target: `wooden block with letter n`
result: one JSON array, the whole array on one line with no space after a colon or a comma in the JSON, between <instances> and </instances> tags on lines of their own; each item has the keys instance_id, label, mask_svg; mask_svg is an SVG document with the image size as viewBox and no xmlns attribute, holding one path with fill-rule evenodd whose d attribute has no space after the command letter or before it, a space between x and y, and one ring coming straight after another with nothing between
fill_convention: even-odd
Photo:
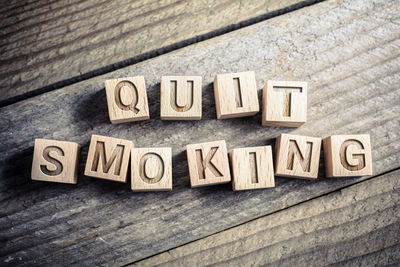
<instances>
[{"instance_id":1,"label":"wooden block with letter n","mask_svg":"<svg viewBox=\"0 0 400 267\"><path fill-rule=\"evenodd\" d=\"M195 187L218 184L231 182L231 179L226 144L224 140L218 141L196 144L187 145L187 157L190 177L191 183L191 187Z\"/></svg>"},{"instance_id":2,"label":"wooden block with letter n","mask_svg":"<svg viewBox=\"0 0 400 267\"><path fill-rule=\"evenodd\" d=\"M171 148L133 148L131 155L131 189L134 191L153 191L172 190L172 152Z\"/></svg>"},{"instance_id":3,"label":"wooden block with letter n","mask_svg":"<svg viewBox=\"0 0 400 267\"><path fill-rule=\"evenodd\" d=\"M78 163L79 155L79 144L72 142L59 141L43 139L35 139L33 161L31 175L32 180L65 183L76 184L77 182Z\"/></svg>"},{"instance_id":4,"label":"wooden block with letter n","mask_svg":"<svg viewBox=\"0 0 400 267\"><path fill-rule=\"evenodd\" d=\"M202 113L202 76L161 76L160 101L160 116L162 120L200 120Z\"/></svg>"},{"instance_id":5,"label":"wooden block with letter n","mask_svg":"<svg viewBox=\"0 0 400 267\"><path fill-rule=\"evenodd\" d=\"M113 123L120 123L132 121L137 121L149 119L149 113L147 96L144 78L143 76L138 76L136 77L123 78L106 80L105 82L105 86L107 98L107 102L110 120Z\"/></svg>"},{"instance_id":6,"label":"wooden block with letter n","mask_svg":"<svg viewBox=\"0 0 400 267\"><path fill-rule=\"evenodd\" d=\"M286 134L282 134L277 137L275 148L276 152L275 175L280 176L299 178L314 179L318 177L318 172L320 156L321 142L321 138Z\"/></svg>"},{"instance_id":7,"label":"wooden block with letter n","mask_svg":"<svg viewBox=\"0 0 400 267\"><path fill-rule=\"evenodd\" d=\"M336 177L357 176L372 175L372 160L370 139L370 135L335 135L323 139L326 176L329 177Z\"/></svg>"},{"instance_id":8,"label":"wooden block with letter n","mask_svg":"<svg viewBox=\"0 0 400 267\"><path fill-rule=\"evenodd\" d=\"M92 177L99 178L121 182L126 182L127 172L131 150L134 146L133 142L126 140L96 135L92 135L85 168L85 175Z\"/></svg>"},{"instance_id":9,"label":"wooden block with letter n","mask_svg":"<svg viewBox=\"0 0 400 267\"><path fill-rule=\"evenodd\" d=\"M263 99L262 104L263 108L262 115L262 125L267 126L294 127L298 127L306 122L307 112L307 82L291 81L267 81L263 90Z\"/></svg>"},{"instance_id":10,"label":"wooden block with letter n","mask_svg":"<svg viewBox=\"0 0 400 267\"><path fill-rule=\"evenodd\" d=\"M259 105L255 75L254 71L249 71L247 72L220 74L217 75L214 80L214 93L216 105L217 117L219 119L252 116L259 112Z\"/></svg>"},{"instance_id":11,"label":"wooden block with letter n","mask_svg":"<svg viewBox=\"0 0 400 267\"><path fill-rule=\"evenodd\" d=\"M275 186L272 154L271 146L263 146L259 147L252 147L232 149L229 154L230 156L232 171L232 187L235 191L239 190L254 189L274 187Z\"/></svg>"}]
</instances>

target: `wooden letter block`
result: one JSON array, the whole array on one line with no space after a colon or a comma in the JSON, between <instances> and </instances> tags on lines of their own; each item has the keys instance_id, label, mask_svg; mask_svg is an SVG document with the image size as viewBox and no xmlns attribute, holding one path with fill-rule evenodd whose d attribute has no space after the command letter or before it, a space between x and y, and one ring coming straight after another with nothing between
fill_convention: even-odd
<instances>
[{"instance_id":1,"label":"wooden letter block","mask_svg":"<svg viewBox=\"0 0 400 267\"><path fill-rule=\"evenodd\" d=\"M172 152L171 148L133 148L131 156L131 189L134 191L153 191L172 190Z\"/></svg>"},{"instance_id":2,"label":"wooden letter block","mask_svg":"<svg viewBox=\"0 0 400 267\"><path fill-rule=\"evenodd\" d=\"M263 99L262 125L267 126L295 127L299 127L306 122L307 112L307 82L287 81L267 81L263 90Z\"/></svg>"},{"instance_id":3,"label":"wooden letter block","mask_svg":"<svg viewBox=\"0 0 400 267\"><path fill-rule=\"evenodd\" d=\"M196 187L216 184L227 183L231 180L230 173L226 144L224 140L220 141L208 142L207 143L187 145L187 155L189 171L191 183L191 187Z\"/></svg>"},{"instance_id":4,"label":"wooden letter block","mask_svg":"<svg viewBox=\"0 0 400 267\"><path fill-rule=\"evenodd\" d=\"M318 173L321 144L321 138L285 134L281 134L277 139L275 148L276 152L275 174L279 176L314 179L318 177Z\"/></svg>"},{"instance_id":5,"label":"wooden letter block","mask_svg":"<svg viewBox=\"0 0 400 267\"><path fill-rule=\"evenodd\" d=\"M31 176L32 180L65 183L76 184L77 182L78 163L79 153L79 144L72 142L59 141L43 139L35 139L33 160Z\"/></svg>"},{"instance_id":6,"label":"wooden letter block","mask_svg":"<svg viewBox=\"0 0 400 267\"><path fill-rule=\"evenodd\" d=\"M248 72L221 74L217 75L214 80L214 92L216 105L217 117L219 119L242 117L254 115L259 112L259 106L255 75L254 71L248 71Z\"/></svg>"},{"instance_id":7,"label":"wooden letter block","mask_svg":"<svg viewBox=\"0 0 400 267\"><path fill-rule=\"evenodd\" d=\"M134 147L133 142L126 140L96 135L92 135L85 168L85 175L92 177L99 178L121 182L126 182L127 172L131 150Z\"/></svg>"},{"instance_id":8,"label":"wooden letter block","mask_svg":"<svg viewBox=\"0 0 400 267\"><path fill-rule=\"evenodd\" d=\"M275 186L272 153L271 146L262 146L260 147L237 148L230 151L230 157L232 169L232 181L233 191L250 189L269 188Z\"/></svg>"},{"instance_id":9,"label":"wooden letter block","mask_svg":"<svg viewBox=\"0 0 400 267\"><path fill-rule=\"evenodd\" d=\"M372 160L370 139L370 135L337 135L328 137L323 140L326 175L328 177L345 177L371 175L373 174L372 167Z\"/></svg>"},{"instance_id":10,"label":"wooden letter block","mask_svg":"<svg viewBox=\"0 0 400 267\"><path fill-rule=\"evenodd\" d=\"M160 116L162 120L200 120L202 113L202 76L161 76L161 83L160 110Z\"/></svg>"},{"instance_id":11,"label":"wooden letter block","mask_svg":"<svg viewBox=\"0 0 400 267\"><path fill-rule=\"evenodd\" d=\"M132 121L137 121L149 119L149 113L146 89L144 78L143 76L134 77L105 80L105 87L106 91L108 108L110 120L113 123L120 123Z\"/></svg>"}]
</instances>

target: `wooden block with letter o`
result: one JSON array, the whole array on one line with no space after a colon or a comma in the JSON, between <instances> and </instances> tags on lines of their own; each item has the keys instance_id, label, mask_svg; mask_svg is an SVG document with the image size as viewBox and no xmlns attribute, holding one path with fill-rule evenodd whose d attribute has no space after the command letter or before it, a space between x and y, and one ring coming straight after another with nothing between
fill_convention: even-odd
<instances>
[{"instance_id":1,"label":"wooden block with letter o","mask_svg":"<svg viewBox=\"0 0 400 267\"><path fill-rule=\"evenodd\" d=\"M190 177L191 183L191 187L196 187L216 184L227 183L231 181L231 180L227 150L225 141L224 140L218 141L196 144L187 145L187 157Z\"/></svg>"},{"instance_id":2,"label":"wooden block with letter o","mask_svg":"<svg viewBox=\"0 0 400 267\"><path fill-rule=\"evenodd\" d=\"M131 150L134 146L133 142L126 140L96 135L92 135L89 148L85 170L85 175L92 177L99 178L121 182L126 182L127 172Z\"/></svg>"},{"instance_id":3,"label":"wooden block with letter o","mask_svg":"<svg viewBox=\"0 0 400 267\"><path fill-rule=\"evenodd\" d=\"M230 156L232 171L232 184L233 190L240 190L264 188L275 187L272 153L271 146L262 146L260 147L252 147L232 149L229 154Z\"/></svg>"},{"instance_id":4,"label":"wooden block with letter o","mask_svg":"<svg viewBox=\"0 0 400 267\"><path fill-rule=\"evenodd\" d=\"M147 96L144 78L143 76L139 76L135 77L123 78L106 80L105 83L109 116L112 123L120 123L132 121L136 121L149 119L149 113Z\"/></svg>"},{"instance_id":5,"label":"wooden block with letter o","mask_svg":"<svg viewBox=\"0 0 400 267\"><path fill-rule=\"evenodd\" d=\"M202 76L161 76L160 101L160 116L162 120L200 120L202 113Z\"/></svg>"},{"instance_id":6,"label":"wooden block with letter o","mask_svg":"<svg viewBox=\"0 0 400 267\"><path fill-rule=\"evenodd\" d=\"M299 178L314 179L318 177L318 172L320 156L321 142L321 138L312 137L296 135L282 134L276 138L275 152L276 151L275 171L275 175L280 176Z\"/></svg>"},{"instance_id":7,"label":"wooden block with letter o","mask_svg":"<svg viewBox=\"0 0 400 267\"><path fill-rule=\"evenodd\" d=\"M35 139L34 151L31 176L32 180L76 184L77 182L78 163L79 155L79 144L72 142L59 141L43 139Z\"/></svg>"},{"instance_id":8,"label":"wooden block with letter o","mask_svg":"<svg viewBox=\"0 0 400 267\"><path fill-rule=\"evenodd\" d=\"M326 175L328 177L336 177L357 176L372 175L372 160L370 139L370 135L336 135L334 136L329 136L323 140Z\"/></svg>"},{"instance_id":9,"label":"wooden block with letter o","mask_svg":"<svg viewBox=\"0 0 400 267\"><path fill-rule=\"evenodd\" d=\"M263 99L262 104L263 108L262 115L262 125L267 126L296 127L298 127L306 122L307 114L307 82L291 81L267 81L263 90Z\"/></svg>"},{"instance_id":10,"label":"wooden block with letter o","mask_svg":"<svg viewBox=\"0 0 400 267\"><path fill-rule=\"evenodd\" d=\"M151 191L172 190L172 152L171 148L133 148L131 155L131 189L134 191Z\"/></svg>"},{"instance_id":11,"label":"wooden block with letter o","mask_svg":"<svg viewBox=\"0 0 400 267\"><path fill-rule=\"evenodd\" d=\"M255 75L254 71L249 71L247 72L220 74L217 75L214 80L214 93L216 105L217 117L219 119L252 116L259 112L259 105Z\"/></svg>"}]
</instances>

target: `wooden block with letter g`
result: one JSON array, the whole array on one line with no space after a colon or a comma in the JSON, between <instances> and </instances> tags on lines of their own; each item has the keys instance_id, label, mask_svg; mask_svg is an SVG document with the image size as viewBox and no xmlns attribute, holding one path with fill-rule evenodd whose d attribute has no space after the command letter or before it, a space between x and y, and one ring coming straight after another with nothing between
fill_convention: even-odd
<instances>
[{"instance_id":1,"label":"wooden block with letter g","mask_svg":"<svg viewBox=\"0 0 400 267\"><path fill-rule=\"evenodd\" d=\"M216 105L217 117L219 119L252 116L259 112L259 105L255 75L254 71L249 71L247 72L220 74L217 75L214 80L214 93Z\"/></svg>"},{"instance_id":2,"label":"wooden block with letter g","mask_svg":"<svg viewBox=\"0 0 400 267\"><path fill-rule=\"evenodd\" d=\"M232 187L235 191L239 190L254 189L274 187L275 186L272 154L271 146L263 146L259 147L252 147L232 149L229 154L230 156L232 171Z\"/></svg>"},{"instance_id":3,"label":"wooden block with letter g","mask_svg":"<svg viewBox=\"0 0 400 267\"><path fill-rule=\"evenodd\" d=\"M160 101L160 116L162 120L200 120L202 113L202 76L161 76Z\"/></svg>"},{"instance_id":4,"label":"wooden block with letter g","mask_svg":"<svg viewBox=\"0 0 400 267\"><path fill-rule=\"evenodd\" d=\"M372 160L370 139L370 135L334 135L323 139L326 176L331 177L361 176L373 174L372 167Z\"/></svg>"},{"instance_id":5,"label":"wooden block with letter g","mask_svg":"<svg viewBox=\"0 0 400 267\"><path fill-rule=\"evenodd\" d=\"M318 172L320 156L321 142L321 138L312 137L296 135L282 134L276 138L275 152L276 151L275 171L275 175L280 176L299 178L314 179L318 177Z\"/></svg>"},{"instance_id":6,"label":"wooden block with letter g","mask_svg":"<svg viewBox=\"0 0 400 267\"><path fill-rule=\"evenodd\" d=\"M133 142L126 140L96 135L92 135L88 152L87 160L85 168L85 175L92 177L99 178L121 182L126 182L127 172L131 150L134 146Z\"/></svg>"},{"instance_id":7,"label":"wooden block with letter g","mask_svg":"<svg viewBox=\"0 0 400 267\"><path fill-rule=\"evenodd\" d=\"M291 81L267 81L263 90L263 99L262 104L263 108L262 115L262 125L267 126L296 127L298 127L306 122L307 114L307 82Z\"/></svg>"},{"instance_id":8,"label":"wooden block with letter g","mask_svg":"<svg viewBox=\"0 0 400 267\"><path fill-rule=\"evenodd\" d=\"M78 163L79 155L79 144L72 142L59 141L43 139L35 139L33 160L31 176L32 180L65 183L76 184L77 182Z\"/></svg>"},{"instance_id":9,"label":"wooden block with letter g","mask_svg":"<svg viewBox=\"0 0 400 267\"><path fill-rule=\"evenodd\" d=\"M112 123L120 123L132 121L136 121L149 119L149 113L147 96L144 78L143 76L133 77L106 80L105 83L109 116Z\"/></svg>"},{"instance_id":10,"label":"wooden block with letter g","mask_svg":"<svg viewBox=\"0 0 400 267\"><path fill-rule=\"evenodd\" d=\"M196 144L187 145L187 157L190 177L191 187L195 187L218 184L231 182L231 179L226 144L224 140L218 141Z\"/></svg>"},{"instance_id":11,"label":"wooden block with letter g","mask_svg":"<svg viewBox=\"0 0 400 267\"><path fill-rule=\"evenodd\" d=\"M171 148L133 148L131 155L131 189L134 191L151 191L172 190L172 152Z\"/></svg>"}]
</instances>

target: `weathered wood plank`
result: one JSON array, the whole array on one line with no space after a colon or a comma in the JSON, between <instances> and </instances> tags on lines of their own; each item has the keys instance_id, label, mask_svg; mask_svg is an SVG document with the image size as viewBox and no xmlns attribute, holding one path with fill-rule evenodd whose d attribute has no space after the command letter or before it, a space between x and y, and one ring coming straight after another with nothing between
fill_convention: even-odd
<instances>
[{"instance_id":1,"label":"weathered wood plank","mask_svg":"<svg viewBox=\"0 0 400 267\"><path fill-rule=\"evenodd\" d=\"M364 179L363 178L325 179L322 167L317 181L276 178L276 188L257 191L235 192L227 185L191 190L184 151L187 144L223 139L227 141L228 148L265 145L273 143L276 136L283 132L323 137L331 134L370 133L372 141L374 168L376 174L399 167L400 157L400 105L400 38L399 23L400 5L399 1L339 1L326 2L272 19L214 39L93 79L38 96L0 109L0 163L0 197L2 207L0 215L0 237L5 245L0 248L0 263L46 264L115 265L129 263L226 229ZM261 126L261 115L242 119L216 120L212 83L215 73L256 70L257 86L261 90L266 79L282 79L305 80L309 82L309 106L307 123L297 130ZM91 133L133 140L136 147L167 146L173 147L173 191L166 193L132 193L129 186L91 179L82 175ZM75 141L83 145L78 186L73 186L33 182L29 179L33 141L37 137ZM160 121L159 116L159 83L161 75L203 75L203 121ZM112 126L108 119L104 83L104 79L135 75L145 75L147 84L151 120Z\"/></svg>"},{"instance_id":2,"label":"weathered wood plank","mask_svg":"<svg viewBox=\"0 0 400 267\"><path fill-rule=\"evenodd\" d=\"M15 2L16 8L0 11L1 18L0 35L0 102L19 95L107 67L113 70L112 65L164 47L251 19L273 12L296 6L303 6L317 1L314 0L287 0L281 1L273 0L241 1L182 1L174 0L108 1L53 1L49 3L39 1L19 6L20 2Z\"/></svg>"},{"instance_id":3,"label":"weathered wood plank","mask_svg":"<svg viewBox=\"0 0 400 267\"><path fill-rule=\"evenodd\" d=\"M276 213L255 220L208 237L174 249L136 263L131 266L204 266L209 265L232 266L263 266L267 265L282 266L313 266L340 265L355 266L400 264L400 170L392 172L309 201Z\"/></svg>"}]
</instances>

